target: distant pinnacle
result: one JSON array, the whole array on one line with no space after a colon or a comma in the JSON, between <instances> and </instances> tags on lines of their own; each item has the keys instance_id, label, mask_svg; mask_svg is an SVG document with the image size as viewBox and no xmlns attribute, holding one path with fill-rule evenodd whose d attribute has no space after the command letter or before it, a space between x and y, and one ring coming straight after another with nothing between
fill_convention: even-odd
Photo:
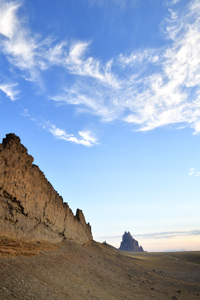
<instances>
[{"instance_id":1,"label":"distant pinnacle","mask_svg":"<svg viewBox=\"0 0 200 300\"><path fill-rule=\"evenodd\" d=\"M122 240L119 250L127 251L140 252L144 252L143 248L142 247L141 245L140 247L138 241L134 239L130 233L125 231L124 235L122 236Z\"/></svg>"}]
</instances>

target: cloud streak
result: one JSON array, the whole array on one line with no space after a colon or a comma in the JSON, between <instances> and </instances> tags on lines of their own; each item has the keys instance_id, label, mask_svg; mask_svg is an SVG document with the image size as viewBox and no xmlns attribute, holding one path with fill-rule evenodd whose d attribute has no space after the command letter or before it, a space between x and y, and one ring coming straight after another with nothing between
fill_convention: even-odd
<instances>
[{"instance_id":1,"label":"cloud streak","mask_svg":"<svg viewBox=\"0 0 200 300\"><path fill-rule=\"evenodd\" d=\"M200 176L200 172L195 168L191 168L189 171L189 175L192 175L197 177Z\"/></svg>"},{"instance_id":2,"label":"cloud streak","mask_svg":"<svg viewBox=\"0 0 200 300\"><path fill-rule=\"evenodd\" d=\"M160 232L154 233L140 234L136 234L132 237L134 238L143 239L168 239L180 236L200 236L200 230L193 230L191 231L178 231ZM100 237L99 239L105 240L106 239L112 239L121 238L121 236L109 236L105 237Z\"/></svg>"},{"instance_id":3,"label":"cloud streak","mask_svg":"<svg viewBox=\"0 0 200 300\"><path fill-rule=\"evenodd\" d=\"M59 140L63 140L67 142L70 142L88 147L94 146L95 145L99 145L95 136L90 130L83 130L78 132L77 137L73 134L68 134L65 130L58 127L56 125L49 121L43 121L45 120L39 121L38 119L31 117L27 109L24 109L22 113L20 114L24 117L28 117L31 121L35 122L38 126L44 130L45 130L52 134L54 138Z\"/></svg>"},{"instance_id":4,"label":"cloud streak","mask_svg":"<svg viewBox=\"0 0 200 300\"><path fill-rule=\"evenodd\" d=\"M6 95L8 97L13 101L17 99L17 95L20 93L18 92L20 91L16 90L16 86L18 86L18 84L13 84L5 83L7 84L3 83L5 84L0 84L0 90L4 92Z\"/></svg>"},{"instance_id":5,"label":"cloud streak","mask_svg":"<svg viewBox=\"0 0 200 300\"><path fill-rule=\"evenodd\" d=\"M73 143L78 144L85 146L90 147L96 144L97 144L96 140L93 136L92 138L92 133L89 131L79 131L79 137L77 137L72 134L67 134L65 130L59 128L49 122L47 122L42 125L42 128L46 130L51 133L54 137L56 139L58 139Z\"/></svg>"},{"instance_id":6,"label":"cloud streak","mask_svg":"<svg viewBox=\"0 0 200 300\"><path fill-rule=\"evenodd\" d=\"M79 109L84 106L85 110L98 115L105 121L110 121L119 119L134 126L135 130L145 131L169 125L175 125L179 128L187 126L194 128L194 135L200 131L200 59L198 51L200 44L200 8L197 1L192 1L185 9L184 13L175 12L170 8L165 27L166 37L170 40L170 46L166 46L161 49L148 49L135 51L128 56L121 54L116 58L112 60L111 66L121 74L116 82L117 76L112 74L109 78L114 78L117 88L113 88L113 83L105 87L99 82L84 82L84 88L76 85L63 91L62 95L57 95L52 97L53 100L59 101L76 105Z\"/></svg>"},{"instance_id":7,"label":"cloud streak","mask_svg":"<svg viewBox=\"0 0 200 300\"><path fill-rule=\"evenodd\" d=\"M198 0L191 1L181 12L173 10L173 3L165 22L164 31L169 42L165 47L158 49L145 49L134 51L129 55L121 54L104 63L94 57L88 55L91 41L82 41L78 40L57 42L53 37L42 38L39 34L33 34L24 20L18 17L18 11L23 3L16 1L7 3L1 0L0 17L0 50L12 66L20 70L22 76L27 80L40 83L47 69L50 73L52 67L58 67L73 80L64 82L63 86L58 87L60 91L48 97L54 101L75 106L79 113L88 113L96 115L104 122L119 120L133 126L134 130L146 131L165 126L172 125L178 128L189 126L194 129L194 134L200 133L200 58L199 54L200 42L200 5ZM49 131L56 137L60 139L74 139L64 133L59 136L55 128L49 126ZM13 101L17 95L10 91L4 87L1 88Z\"/></svg>"},{"instance_id":8,"label":"cloud streak","mask_svg":"<svg viewBox=\"0 0 200 300\"><path fill-rule=\"evenodd\" d=\"M56 44L56 39L49 37L43 39L38 35L31 33L25 21L18 18L17 13L22 4L17 1L7 3L1 0L0 17L0 35L1 37L0 42L1 50L4 54L9 62L21 71L27 71L26 75L24 75L27 80L33 81L37 81L38 79L39 72L46 70L54 66L58 66L64 68L68 73L94 78L105 84L108 84L114 87L117 87L119 83L115 77L110 71L111 61L107 62L105 66L102 66L99 61L91 57L85 57L85 54L91 42L77 41L69 43L65 41Z\"/></svg>"},{"instance_id":9,"label":"cloud streak","mask_svg":"<svg viewBox=\"0 0 200 300\"><path fill-rule=\"evenodd\" d=\"M22 2L16 1L12 2L8 2L1 0L0 3L0 47L2 52L10 63L12 65L24 72L28 72L29 75L21 73L23 76L32 80L36 79L37 72L35 68L36 62L36 52L38 45L36 41L37 39L36 37L32 36L25 21L17 16L18 11L22 5Z\"/></svg>"}]
</instances>

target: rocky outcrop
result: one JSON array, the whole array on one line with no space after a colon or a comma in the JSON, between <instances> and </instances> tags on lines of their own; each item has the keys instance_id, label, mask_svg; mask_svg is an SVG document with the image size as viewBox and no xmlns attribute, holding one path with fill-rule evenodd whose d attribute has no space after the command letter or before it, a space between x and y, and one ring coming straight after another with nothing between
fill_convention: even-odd
<instances>
[{"instance_id":1,"label":"rocky outcrop","mask_svg":"<svg viewBox=\"0 0 200 300\"><path fill-rule=\"evenodd\" d=\"M122 235L122 240L119 250L127 251L140 252L144 252L143 248L141 247L143 246L139 246L138 241L133 238L130 233L131 232L125 232L123 236Z\"/></svg>"},{"instance_id":2,"label":"rocky outcrop","mask_svg":"<svg viewBox=\"0 0 200 300\"><path fill-rule=\"evenodd\" d=\"M84 216L81 210L77 209L75 217L67 203L64 203L62 197L56 192L39 167L33 164L33 157L27 153L27 149L20 143L20 138L13 134L7 134L0 147L0 236L15 239L20 239L28 241L46 241L56 243L61 242L64 238L71 239L82 244L92 240L91 226L86 224Z\"/></svg>"}]
</instances>

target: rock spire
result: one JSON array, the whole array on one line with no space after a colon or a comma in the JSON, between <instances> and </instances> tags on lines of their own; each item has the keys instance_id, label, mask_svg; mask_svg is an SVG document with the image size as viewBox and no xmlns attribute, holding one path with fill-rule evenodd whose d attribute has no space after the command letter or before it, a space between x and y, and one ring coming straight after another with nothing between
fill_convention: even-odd
<instances>
[{"instance_id":1,"label":"rock spire","mask_svg":"<svg viewBox=\"0 0 200 300\"><path fill-rule=\"evenodd\" d=\"M140 247L138 241L134 239L130 233L125 231L124 235L122 236L122 240L119 250L127 251L140 252L144 252L143 248L142 247L141 245Z\"/></svg>"}]
</instances>

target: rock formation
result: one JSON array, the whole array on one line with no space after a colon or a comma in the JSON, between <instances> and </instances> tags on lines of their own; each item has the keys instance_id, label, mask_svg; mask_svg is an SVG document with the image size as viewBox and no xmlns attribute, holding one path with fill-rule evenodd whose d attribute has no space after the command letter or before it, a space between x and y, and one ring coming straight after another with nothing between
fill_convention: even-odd
<instances>
[{"instance_id":1,"label":"rock formation","mask_svg":"<svg viewBox=\"0 0 200 300\"><path fill-rule=\"evenodd\" d=\"M139 247L138 241L133 238L130 233L125 231L124 235L122 236L122 240L119 250L127 251L140 252L144 252L143 248L142 247L142 246Z\"/></svg>"},{"instance_id":2,"label":"rock formation","mask_svg":"<svg viewBox=\"0 0 200 300\"><path fill-rule=\"evenodd\" d=\"M28 154L26 149L20 142L20 138L13 134L7 134L0 147L0 237L29 241L46 241L56 243L61 242L64 238L71 239L82 244L92 240L91 226L86 224L84 216L81 210L77 209L75 217L67 203L63 203L63 199L54 189L43 173L40 171L39 167L33 164L33 157Z\"/></svg>"}]
</instances>

